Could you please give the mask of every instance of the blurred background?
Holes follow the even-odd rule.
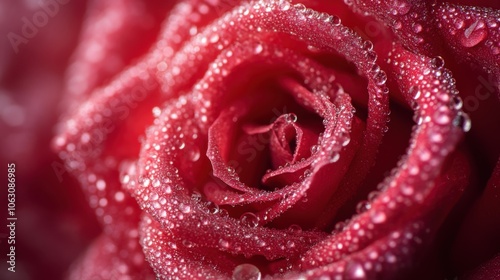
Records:
[[[64,169],[63,164],[50,149],[50,141],[54,134],[54,126],[62,111],[61,104],[64,73],[79,38],[82,22],[87,6],[86,1],[76,0],[53,0],[52,8],[46,8],[49,1],[29,0],[1,0],[0,6],[0,158],[3,182],[0,188],[0,216],[1,220],[0,235],[0,279],[59,279],[63,278],[69,266],[83,251],[100,230],[92,212],[88,207],[83,194],[76,181]],[[16,262],[15,273],[9,272],[6,260],[9,247],[7,243],[8,232],[6,216],[7,212],[7,164],[12,162],[16,164]]]

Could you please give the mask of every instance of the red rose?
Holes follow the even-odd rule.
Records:
[[[286,1],[182,1],[174,6],[130,1],[91,4],[66,80],[65,104],[69,109],[53,144],[66,166],[80,182],[104,231],[72,269],[70,278],[105,279],[139,278],[192,279],[442,279],[446,277],[495,277],[498,273],[500,245],[492,243],[500,230],[498,223],[490,218],[498,213],[499,157],[498,100],[500,69],[499,7],[491,4],[439,3],[428,1],[347,1],[327,4],[309,0],[297,5]],[[161,26],[154,21],[168,15]]]

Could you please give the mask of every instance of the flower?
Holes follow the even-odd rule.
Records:
[[[498,118],[498,100],[492,97],[490,105],[474,105],[486,96],[463,79],[476,66],[488,89],[498,90],[498,7],[475,7],[462,4],[397,1],[348,1],[325,4],[314,1],[299,3],[265,0],[245,2],[183,1],[171,8],[139,5],[133,10],[122,4],[93,4],[67,78],[68,114],[53,145],[82,185],[104,231],[72,271],[71,278],[123,278],[210,279],[317,279],[321,277],[356,279],[402,278],[418,271],[417,278],[467,273],[488,258],[497,263],[498,248],[474,251],[482,262],[467,264],[465,269],[446,269],[442,262],[436,267],[424,259],[453,244],[441,240],[447,236],[456,240],[457,264],[468,248],[457,243],[470,240],[468,225],[487,211],[498,211],[489,198],[471,209],[470,202],[476,192],[493,193],[498,182],[498,145],[485,137]],[[156,41],[151,45],[145,40],[130,48],[126,34],[133,34],[149,23],[143,16],[153,10],[151,21],[165,10],[170,10]],[[377,32],[363,34],[356,27],[377,25]],[[493,224],[476,234],[486,236],[499,230]],[[460,209],[470,209],[460,232],[457,220],[465,215]],[[471,118],[483,123],[471,129]],[[136,63],[129,61],[143,53]],[[126,17],[119,25],[112,22]],[[489,139],[499,140],[496,132]],[[484,147],[475,149],[471,142]],[[494,114],[492,119],[481,114]]]

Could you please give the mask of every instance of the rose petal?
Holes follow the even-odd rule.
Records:
[[[121,228],[126,235],[122,237],[119,241],[114,237],[103,235],[96,239],[79,261],[74,264],[67,279],[156,279],[152,270],[147,264],[138,241],[138,233],[137,229],[129,231],[129,226],[123,227],[116,225],[116,228]]]
[[[457,94],[449,71],[436,64],[435,60],[414,54],[396,46],[390,59],[396,64],[402,61],[408,62],[406,72],[411,74],[403,76],[401,68],[394,68],[399,85],[405,92],[411,92],[414,96],[407,95],[407,99],[417,103],[419,108],[417,112],[422,119],[414,131],[406,157],[401,160],[392,176],[387,179],[378,187],[384,191],[372,202],[369,210],[353,218],[342,231],[312,248],[303,259],[303,266],[307,268],[320,266],[339,259],[342,254],[352,253],[364,248],[373,242],[374,238],[385,235],[389,230],[398,224],[413,221],[412,213],[425,214],[426,210],[409,210],[416,208],[429,197],[429,193],[435,189],[439,193],[446,193],[446,189],[454,185],[449,182],[441,186],[444,190],[439,190],[440,186],[433,181],[438,176],[446,158],[453,150],[463,131],[470,129],[470,125],[467,121],[466,116],[450,102],[451,96]],[[332,256],[326,259],[320,257],[325,255]],[[354,240],[351,236],[358,236]]]

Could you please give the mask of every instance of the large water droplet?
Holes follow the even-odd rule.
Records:
[[[226,248],[226,249],[230,247],[230,245],[228,241],[223,239],[220,239],[219,241],[219,245],[224,248]]]
[[[366,201],[362,201],[357,204],[356,209],[357,213],[360,214],[366,211],[371,208],[371,206],[370,202]]]
[[[414,188],[410,185],[403,183],[400,187],[402,193],[406,195],[412,195],[414,192]]]
[[[412,6],[405,1],[401,0],[394,0],[393,2],[393,6],[400,15],[404,15],[408,13],[410,11],[411,7]]]
[[[188,152],[188,156],[190,161],[195,162],[199,160],[201,155],[199,149],[195,146],[193,146],[191,150]]]
[[[331,155],[329,162],[332,163],[333,163],[337,162],[340,158],[340,154],[337,152],[333,152]]]
[[[373,50],[373,43],[370,41],[364,41],[363,44],[363,49],[367,50],[365,51],[369,51]]]
[[[488,34],[487,30],[484,27],[484,22],[478,20],[465,29],[460,39],[461,44],[465,47],[473,47],[483,41],[487,38]]]
[[[288,230],[294,233],[300,233],[302,232],[302,228],[299,225],[293,224],[291,225],[290,225],[288,229],[290,229]]]
[[[285,11],[289,10],[291,6],[291,3],[289,1],[285,0],[281,0],[279,4],[279,8],[280,10]]]
[[[385,213],[381,212],[376,212],[372,214],[371,219],[373,223],[377,224],[382,223],[386,221],[386,217]]]
[[[181,203],[179,206],[179,208],[181,212],[186,214],[191,212],[191,207],[188,205]]]
[[[242,214],[242,216],[240,217],[240,221],[242,225],[247,226],[253,228],[257,227],[259,223],[259,218],[254,214],[250,212],[249,212]]]
[[[305,12],[307,8],[306,7],[304,4],[298,3],[299,4],[294,4],[294,8],[298,9],[296,10],[300,12]]]
[[[297,121],[298,117],[293,113],[288,114],[284,115],[285,121],[288,123],[295,123]]]
[[[453,96],[451,100],[452,102],[453,107],[458,110],[462,108],[463,104],[463,103],[462,99],[458,96]]]
[[[440,69],[443,68],[445,63],[443,58],[439,56],[432,58],[430,63],[431,63],[432,68],[436,69]]]
[[[364,269],[361,264],[360,264],[356,262],[352,262],[347,265],[345,273],[346,279],[364,279],[366,278],[366,274]]]
[[[464,132],[466,132],[470,131],[471,127],[471,122],[470,117],[465,113],[461,112],[460,111],[456,117],[455,117],[453,121],[453,125],[454,125],[461,128]]]
[[[220,209],[219,209],[218,205],[212,202],[208,202],[204,205],[206,205],[208,212],[212,214],[216,214],[218,213]]]
[[[232,278],[232,280],[260,280],[261,278],[261,273],[259,269],[255,266],[251,264],[241,264],[236,267],[233,271]]]
[[[387,79],[387,77],[384,71],[379,71],[381,72],[376,73],[373,78],[374,78],[376,84],[378,85],[382,85],[386,83]]]

